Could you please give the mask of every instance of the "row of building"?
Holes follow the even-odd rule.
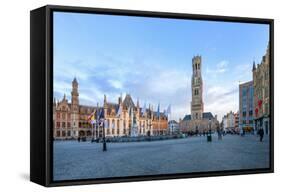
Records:
[[[270,128],[270,65],[270,56],[269,45],[268,46],[265,54],[262,58],[261,62],[257,65],[253,61],[252,76],[252,80],[248,82],[243,83],[239,85],[239,112],[235,113],[231,111],[224,116],[222,120],[223,128],[226,131],[238,131],[251,132],[256,133],[259,129],[263,129],[265,134],[269,134]]]
[[[108,137],[133,136],[155,135],[159,135],[171,133],[202,133],[210,131],[215,131],[222,128],[226,131],[233,131],[238,132],[242,130],[252,132],[262,128],[267,135],[269,133],[270,105],[270,76],[269,78],[270,63],[269,46],[266,53],[263,57],[261,63],[257,64],[253,63],[253,67],[252,72],[253,76],[253,80],[239,85],[239,112],[230,112],[224,115],[221,123],[217,120],[217,115],[204,111],[203,93],[202,62],[201,56],[196,56],[192,58],[192,65],[191,94],[192,96],[190,114],[185,115],[179,122],[172,120],[168,122],[168,118],[167,114],[154,111],[152,105],[144,109],[139,106],[139,100],[135,103],[130,95],[126,94],[124,100],[121,95],[116,103],[108,101],[105,94],[102,106],[92,106],[80,105],[79,100],[78,83],[76,77],[72,82],[71,102],[67,100],[65,94],[61,102],[54,99],[53,106],[53,137],[56,139],[62,139],[82,137],[91,137],[98,138],[104,135]],[[93,115],[97,116],[102,110],[104,122],[106,125],[106,130],[97,123],[93,124],[89,123],[89,116]],[[117,113],[121,111],[121,115]]]
[[[80,105],[79,100],[78,83],[75,77],[72,83],[71,102],[67,100],[65,94],[61,101],[54,100],[53,105],[53,137],[56,139],[63,139],[83,137],[91,137],[98,138],[104,135],[107,137],[126,136],[133,136],[155,135],[166,134],[168,130],[168,116],[161,112],[159,114],[153,110],[153,106],[149,105],[147,109],[143,110],[139,105],[139,100],[135,104],[131,96],[128,93],[123,100],[121,95],[116,103],[108,102],[105,94],[104,97],[104,101],[102,105],[92,106]],[[106,125],[106,129],[103,129],[103,126],[98,123],[92,124],[89,121],[89,116],[93,115],[96,116],[102,112],[103,116],[103,124]],[[119,110],[123,112],[121,114],[117,114]]]

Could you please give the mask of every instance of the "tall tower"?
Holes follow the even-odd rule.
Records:
[[[72,137],[78,137],[79,119],[79,98],[78,87],[78,83],[75,77],[74,80],[72,82],[71,102],[71,116],[72,128],[71,133]]]
[[[203,117],[204,106],[203,101],[202,94],[203,96],[203,83],[201,73],[201,67],[202,69],[201,60],[201,56],[194,56],[192,60],[192,66],[193,70],[192,79],[192,92],[191,111],[191,118],[194,119],[202,119]]]

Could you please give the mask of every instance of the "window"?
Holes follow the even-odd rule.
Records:
[[[60,113],[58,111],[57,116],[58,120],[60,117]]]
[[[115,127],[115,120],[113,118],[112,125],[113,130]]]
[[[60,122],[57,122],[56,125],[57,128],[60,128]]]
[[[246,111],[243,111],[243,117],[246,117]]]
[[[247,89],[248,88],[244,87],[242,89],[242,95],[244,98],[247,94]]]
[[[251,109],[249,112],[250,117],[251,116],[253,115],[253,111]]]
[[[65,122],[62,122],[62,128],[65,128]]]
[[[68,129],[69,128],[71,127],[70,122],[67,123],[67,124]]]

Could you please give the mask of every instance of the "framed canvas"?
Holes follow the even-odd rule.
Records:
[[[31,49],[31,71],[30,168],[30,181],[46,186],[54,186],[135,181],[262,173],[273,173],[273,156],[274,117],[273,80],[273,19],[268,19],[140,11],[47,5],[31,11],[31,27],[30,31]]]

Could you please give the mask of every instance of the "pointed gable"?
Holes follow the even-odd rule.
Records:
[[[135,107],[134,103],[130,95],[131,94],[126,94],[125,98],[123,102],[123,108],[126,108],[127,109],[131,107]]]

